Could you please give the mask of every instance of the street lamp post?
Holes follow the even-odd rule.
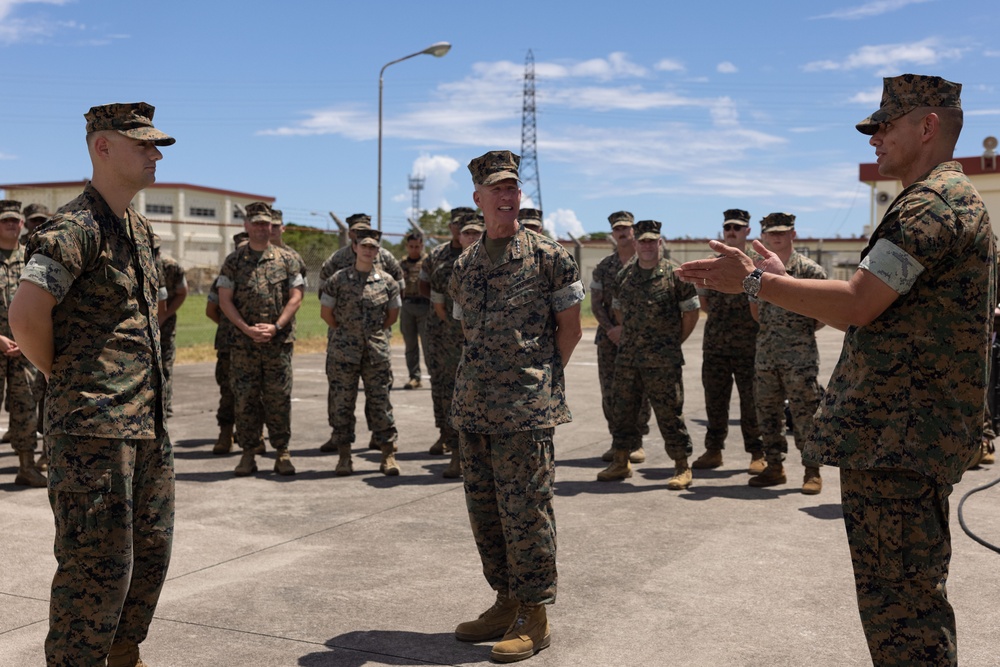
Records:
[[[392,61],[383,66],[380,71],[379,80],[378,136],[378,194],[377,227],[380,232],[382,228],[382,139],[383,131],[382,127],[383,93],[383,76],[385,69],[392,65],[416,56],[426,54],[441,58],[450,50],[451,46],[449,42],[438,42],[423,50]]]

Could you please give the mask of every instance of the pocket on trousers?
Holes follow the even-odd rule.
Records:
[[[932,493],[926,489],[922,492],[911,495],[906,492],[883,494],[871,509],[877,512],[877,528],[876,575],[891,581],[900,581],[913,578],[932,578],[940,575],[945,561],[943,552],[946,548]]]
[[[57,543],[67,549],[84,550],[96,553],[112,548],[110,539],[114,523],[112,508],[112,471],[108,469],[89,469],[77,470],[62,468],[50,469],[50,494],[55,519]]]

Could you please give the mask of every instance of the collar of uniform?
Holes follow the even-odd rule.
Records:
[[[373,268],[367,274],[366,282],[373,282],[382,281],[382,276],[373,264]],[[355,280],[359,279],[360,275],[356,267],[356,266],[349,267],[351,277]]]
[[[666,274],[669,269],[667,258],[661,257],[656,266],[649,270],[649,275],[644,277],[644,270],[639,264],[637,258],[633,265],[634,269],[632,272],[633,278],[638,281],[649,281],[661,277]]]
[[[503,253],[498,260],[493,266],[497,267],[512,261],[522,258],[531,252],[531,242],[528,236],[526,228],[521,225],[513,237],[511,237]],[[485,243],[486,235],[485,232],[478,242],[477,252],[488,259],[488,255],[485,251]]]
[[[99,191],[90,182],[85,185],[84,194],[93,200],[99,216],[117,220],[122,230],[127,233],[127,228],[129,214],[132,210],[130,205],[127,209],[125,218],[120,218],[110,207]]]

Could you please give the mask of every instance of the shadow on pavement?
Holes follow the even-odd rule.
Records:
[[[298,663],[301,667],[362,667],[368,665],[436,665],[443,664],[456,665],[485,662],[489,659],[490,645],[465,644],[457,641],[452,633],[438,633],[434,634],[403,631],[355,631],[336,636],[325,643],[329,650],[310,653],[299,658]],[[409,657],[405,653],[419,653],[422,657]]]
[[[842,504],[838,503],[832,503],[808,507],[799,508],[799,510],[814,518],[825,520],[843,520]]]

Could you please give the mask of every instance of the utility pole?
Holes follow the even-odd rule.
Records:
[[[420,191],[424,188],[425,178],[419,175],[415,176],[412,175],[408,177],[409,188],[412,193],[412,197],[411,214],[415,219],[419,220],[421,212],[420,205]]]

